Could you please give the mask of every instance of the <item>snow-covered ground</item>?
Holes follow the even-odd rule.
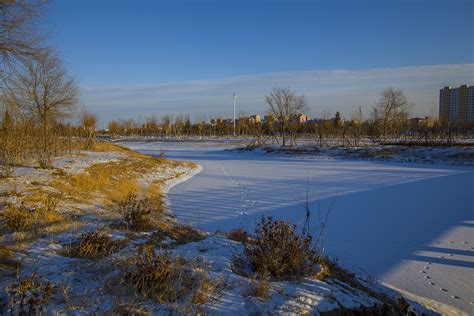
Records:
[[[312,159],[225,150],[227,145],[217,145],[213,143],[128,142],[123,144],[135,150],[149,154],[159,154],[163,150],[168,158],[197,162],[204,169],[192,178],[173,187],[169,194],[173,212],[180,221],[211,231],[239,227],[252,230],[262,214],[269,213],[276,217],[288,219],[296,223],[304,220],[306,212],[304,206],[307,195],[312,203],[311,227],[315,230],[318,225],[318,210],[324,213],[331,209],[325,235],[325,246],[327,253],[340,259],[343,264],[355,270],[361,269],[381,279],[384,283],[445,313],[474,313],[474,169],[439,165],[405,164],[384,162],[326,159]]]

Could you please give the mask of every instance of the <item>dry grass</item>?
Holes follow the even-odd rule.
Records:
[[[42,279],[34,275],[32,275],[23,279],[19,279],[17,282],[9,285],[6,290],[8,297],[8,307],[11,315],[43,315],[43,311],[44,307],[54,293],[55,287],[52,283],[43,281]]]
[[[63,215],[58,210],[57,208],[59,201],[50,195],[41,195],[30,197],[25,201],[31,204],[28,206],[23,202],[18,206],[11,204],[6,207],[3,212],[3,219],[5,224],[10,231],[16,232],[43,229],[49,225],[59,222],[63,219]]]
[[[142,231],[151,228],[153,225],[151,217],[151,207],[149,203],[147,198],[139,198],[137,194],[133,190],[123,200],[118,203],[120,213],[122,214],[123,220],[126,226],[127,230]]]
[[[273,220],[272,217],[262,218],[255,231],[254,237],[251,243],[246,244],[244,254],[256,276],[267,276],[281,280],[296,279],[307,276],[315,275],[318,271],[319,267],[317,262],[318,256],[312,245],[312,238],[308,235],[303,235],[297,232],[296,226],[279,220]]]
[[[244,229],[240,228],[235,228],[226,234],[227,238],[235,241],[240,242],[244,244],[250,241],[250,237],[249,235]]]
[[[145,310],[147,309],[135,302],[116,302],[114,307],[108,311],[107,311],[103,314],[106,316],[147,316],[152,315],[149,311]]]
[[[120,240],[112,240],[110,236],[103,228],[100,228],[96,231],[84,232],[78,239],[68,244],[62,254],[71,257],[94,260],[98,260],[120,250],[120,249],[124,247],[124,242]]]
[[[139,186],[139,180],[144,175],[156,172],[163,172],[165,168],[172,167],[175,163],[168,160],[143,155],[118,147],[129,155],[128,157],[117,161],[113,161],[105,163],[95,164],[89,167],[82,173],[71,175],[59,175],[49,184],[53,187],[68,196],[79,201],[101,199],[110,206],[116,204],[124,199],[132,192],[138,192],[149,198],[150,202],[157,211],[161,211],[163,208],[161,188],[161,183],[157,182],[153,183],[144,187]],[[107,144],[106,148],[112,144]]]
[[[135,257],[131,258],[130,264],[130,268],[124,275],[123,284],[134,288],[138,294],[148,298],[153,298],[159,303],[172,303],[177,302],[179,298],[184,296],[188,291],[192,284],[191,275],[191,271],[183,268],[188,261],[180,257],[173,257],[169,254],[161,254],[155,255],[151,249],[147,248],[143,248]]]
[[[264,300],[268,299],[270,296],[270,286],[268,280],[265,278],[263,278],[259,280],[256,279],[251,282],[248,294],[251,296]]]
[[[20,266],[20,262],[19,261],[14,259],[13,256],[13,251],[11,247],[9,247],[0,244],[0,271],[3,269],[16,269]]]
[[[130,258],[122,280],[122,284],[128,287],[134,288],[137,293],[147,298],[151,298],[161,304],[174,303],[180,302],[184,305],[202,305],[209,301],[213,293],[214,293],[224,285],[222,278],[211,278],[198,260],[191,261],[187,260],[182,257],[174,257],[169,253],[163,253],[155,254],[151,247],[142,247],[138,253],[132,258]]]
[[[167,225],[163,224],[152,234],[151,240],[155,243],[160,243],[168,238],[173,240],[176,244],[180,245],[198,241],[202,240],[207,237],[204,233],[188,225],[179,224],[171,225]]]

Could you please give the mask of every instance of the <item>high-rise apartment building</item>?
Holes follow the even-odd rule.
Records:
[[[439,117],[440,121],[464,125],[474,125],[474,87],[467,85],[462,85],[457,88],[445,87],[440,89],[439,108]]]

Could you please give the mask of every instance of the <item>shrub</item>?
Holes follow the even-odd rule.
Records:
[[[191,304],[200,305],[204,304],[209,301],[210,298],[213,293],[224,285],[224,279],[221,277],[216,279],[212,279],[206,272],[202,272],[194,275],[194,287],[190,302]]]
[[[192,242],[196,242],[204,239],[206,236],[205,234],[189,225],[177,224],[176,225],[168,226],[162,225],[164,226],[160,227],[153,233],[152,238],[155,241],[160,242],[168,238],[173,239],[178,245],[186,244]]]
[[[159,304],[182,302],[186,301],[190,304],[199,305],[206,303],[212,294],[223,285],[223,278],[211,278],[208,274],[205,269],[200,266],[201,262],[198,259],[191,261],[179,256],[174,258],[169,252],[155,254],[150,246],[140,248],[139,252],[129,260],[129,268],[124,274],[122,281],[124,285],[133,287],[137,293],[145,297],[155,299]]]
[[[52,283],[43,281],[33,274],[32,275],[22,280],[18,280],[18,282],[10,285],[6,289],[9,301],[9,310],[12,315],[42,315],[44,306],[48,303],[49,299],[53,295],[55,286]]]
[[[18,206],[11,204],[6,207],[3,213],[3,218],[7,227],[12,231],[16,232],[23,231],[27,231],[33,229],[40,228],[41,224],[46,224],[56,222],[62,219],[63,217],[59,212],[57,208],[58,200],[52,197],[52,196],[40,194],[37,199],[36,195],[28,198],[34,202],[35,207],[26,207],[24,203]]]
[[[75,241],[70,243],[66,248],[65,255],[72,257],[87,259],[97,260],[107,256],[121,249],[124,245],[123,241],[118,240],[112,240],[107,232],[105,232],[101,227],[97,231],[93,231],[82,233],[80,237]]]
[[[180,297],[184,296],[191,287],[192,282],[191,271],[183,268],[187,261],[180,257],[173,258],[169,253],[155,255],[151,249],[147,248],[143,248],[132,260],[131,265],[131,269],[125,273],[123,280],[124,284],[132,286],[139,294],[149,298],[153,298],[159,303],[172,303],[177,301]]]
[[[133,192],[127,195],[125,199],[119,202],[119,209],[123,217],[123,221],[125,222],[127,229],[138,231],[146,229],[151,226],[151,208],[146,198],[139,199],[137,193]]]
[[[234,228],[236,229],[232,229],[231,231],[227,233],[227,238],[228,238],[235,241],[240,242],[244,244],[248,242],[250,238],[249,234],[244,230],[241,228]]]
[[[274,220],[270,216],[266,218],[263,216],[255,231],[254,240],[246,245],[244,252],[245,256],[249,262],[252,269],[258,276],[266,275],[278,279],[293,279],[314,274],[319,270],[318,257],[317,253],[312,246],[312,240],[311,236],[298,233],[296,226],[279,220]]]
[[[265,300],[269,298],[270,296],[269,292],[270,288],[269,283],[267,279],[263,279],[259,280],[253,280],[250,286],[250,290],[249,293],[251,296],[259,298]]]
[[[34,222],[34,216],[32,216],[34,211],[26,207],[23,204],[18,207],[12,205],[8,205],[4,210],[3,215],[3,219],[7,227],[12,231],[16,232],[21,231],[25,231],[29,229],[33,226]]]
[[[37,161],[39,167],[43,169],[51,169],[54,161],[54,158],[52,152],[48,149],[37,149],[36,154],[36,163]]]

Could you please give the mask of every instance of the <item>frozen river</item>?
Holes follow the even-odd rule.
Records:
[[[168,158],[195,162],[203,167],[203,171],[189,180],[174,186],[169,193],[172,210],[180,221],[211,231],[226,230],[236,227],[252,230],[262,214],[270,214],[275,217],[303,224],[306,212],[304,206],[306,200],[311,201],[311,229],[316,232],[318,225],[318,209],[323,216],[330,208],[325,234],[325,248],[327,253],[337,258],[346,265],[355,269],[362,269],[379,278],[388,285],[420,298],[429,299],[431,305],[440,302],[469,314],[474,314],[474,169],[437,166],[327,159],[309,159],[244,152],[228,151],[224,145],[192,143],[130,142],[124,144],[143,153],[158,155],[163,150]]]

